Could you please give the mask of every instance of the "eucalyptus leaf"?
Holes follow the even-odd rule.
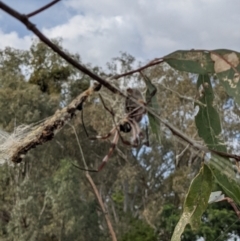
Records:
[[[225,89],[228,94],[233,97],[238,104],[240,104],[240,53],[232,50],[224,49],[217,49],[215,50],[188,50],[190,51],[183,50],[179,50],[172,53],[164,57],[164,61],[174,68],[180,71],[185,71],[190,73],[205,74],[209,74],[216,75],[219,79],[222,85]]]
[[[160,110],[160,108],[158,104],[156,93],[157,89],[156,89],[155,85],[153,85],[151,81],[147,76],[142,73],[140,74],[142,75],[144,80],[147,87],[146,96],[146,101],[148,106],[153,109],[156,114],[159,114]],[[155,116],[150,113],[148,113],[149,122],[151,127],[152,133],[154,133],[154,134],[159,142],[160,143],[161,143],[160,128],[160,124],[159,120]]]
[[[214,73],[214,63],[212,60],[208,51],[204,51],[188,50],[190,51],[184,50],[178,50],[164,57],[165,62],[166,62],[172,67],[180,71],[185,71],[190,73],[205,74],[210,73]]]
[[[204,141],[209,148],[215,150],[223,152],[227,152],[226,147],[222,142],[219,137],[221,133],[221,124],[219,115],[216,109],[212,105],[214,97],[213,90],[211,84],[210,79],[208,75],[199,75],[197,82],[198,91],[200,92],[200,100],[203,104],[204,105],[199,105],[199,110],[196,116],[195,115],[195,120],[196,126],[198,130],[198,134]]]
[[[207,165],[211,170],[216,181],[221,187],[226,195],[232,199],[237,203],[240,205],[240,181],[237,177],[236,179],[236,174],[232,164],[230,161],[224,158],[214,155],[213,154],[210,160]]]
[[[171,239],[171,241],[181,241],[181,236],[187,224],[190,224],[192,229],[195,230],[200,226],[201,218],[203,213],[206,209],[208,205],[208,201],[210,196],[213,184],[213,180],[212,173],[208,166],[204,165],[200,170],[196,177],[192,181],[184,203],[183,212],[180,219],[177,224]]]

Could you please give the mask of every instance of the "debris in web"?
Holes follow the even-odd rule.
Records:
[[[6,132],[2,130],[0,130],[0,164],[3,164],[8,161],[12,159],[12,157],[17,149],[20,147],[28,135],[28,137],[29,141],[31,137],[30,133],[34,133],[34,129],[38,127],[39,123],[35,123],[37,124],[27,125],[21,125],[15,128],[13,132],[11,133]]]

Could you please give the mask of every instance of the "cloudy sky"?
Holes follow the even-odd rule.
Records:
[[[114,57],[119,56],[120,51],[126,52],[132,55],[144,63],[157,57],[161,57],[169,53],[179,49],[207,49],[226,48],[240,51],[240,0],[235,0],[129,0],[63,0],[46,11],[30,19],[49,37],[52,38],[61,37],[63,40],[63,46],[74,53],[79,52],[83,62],[103,66]],[[7,46],[18,48],[26,49],[30,46],[33,35],[19,22],[0,10],[0,48]],[[50,2],[46,0],[2,0],[7,4],[23,13],[28,13]]]

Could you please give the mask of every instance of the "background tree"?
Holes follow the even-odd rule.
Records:
[[[72,166],[71,162],[83,166],[74,131],[70,126],[66,126],[52,141],[29,152],[23,162],[15,166],[6,163],[0,166],[1,196],[0,206],[1,240],[105,240],[109,239],[104,217],[88,184],[82,172]],[[102,172],[91,175],[97,186],[117,234],[119,240],[156,240],[170,240],[175,226],[181,214],[183,202],[190,183],[201,167],[202,156],[191,147],[172,134],[166,127],[159,123],[161,143],[149,127],[147,116],[141,123],[143,131],[148,126],[149,131],[150,147],[142,145],[138,148],[129,148],[119,143],[114,154]],[[35,41],[29,51],[23,51],[7,48],[1,51],[0,80],[1,115],[0,123],[3,130],[12,131],[20,124],[36,123],[51,115],[58,109],[66,105],[74,97],[88,86],[90,78],[75,70],[43,44]],[[197,128],[194,121],[195,106],[199,92],[196,87],[197,76],[183,73],[171,68],[166,64],[147,69],[143,72],[157,88],[157,98],[161,116],[188,135],[198,141],[202,141],[197,135]],[[237,226],[237,216],[228,204],[214,204],[204,213],[200,230],[196,234],[187,228],[183,235],[183,240],[198,240],[201,236],[207,240],[225,240],[233,234],[240,235]],[[104,108],[98,96],[94,95],[83,105],[84,122],[90,136],[109,132],[113,125],[112,116]],[[238,107],[222,89],[218,80],[211,78],[216,103],[223,125],[225,140],[231,140],[238,132],[236,127],[230,124],[238,121],[233,117],[238,111]],[[80,113],[72,122],[75,128],[89,168],[96,170],[111,145],[108,141],[90,141],[84,132]],[[105,73],[99,68],[93,66],[93,71],[105,77],[130,70],[135,66],[134,57],[124,53],[112,61]],[[124,98],[111,93],[103,87],[100,92],[107,106],[113,109],[116,120],[120,120],[124,113]],[[123,90],[125,85],[136,86],[145,94],[147,89],[143,79],[138,73],[121,81],[111,80],[111,82]],[[128,134],[123,138],[131,138]],[[71,55],[80,60],[79,56]],[[235,145],[229,145],[232,150]],[[80,85],[84,80],[84,86]]]

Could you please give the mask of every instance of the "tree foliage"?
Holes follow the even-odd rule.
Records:
[[[201,237],[207,240],[225,240],[233,235],[240,235],[237,226],[237,216],[230,205],[221,203],[207,204],[210,193],[216,188],[239,204],[239,186],[236,177],[237,165],[234,170],[231,160],[221,157],[217,153],[207,154],[200,153],[194,147],[182,140],[163,125],[155,115],[144,116],[141,126],[143,132],[148,131],[150,147],[142,144],[137,148],[129,148],[119,142],[113,155],[102,171],[91,176],[99,191],[118,238],[123,241],[134,240],[170,240],[174,232],[173,240],[197,240]],[[83,167],[82,158],[74,131],[70,126],[66,126],[52,141],[29,152],[23,162],[17,165],[6,163],[0,165],[0,237],[2,241],[19,240],[44,240],[48,241],[67,240],[110,240],[102,211],[83,172],[75,168],[71,163]],[[118,81],[113,79],[109,82],[124,91],[127,87],[136,86],[145,94],[148,107],[197,143],[216,151],[223,153],[236,151],[237,146],[232,140],[239,137],[239,128],[238,85],[236,71],[239,67],[237,52],[226,50],[205,51],[178,51],[164,57],[165,63],[146,69],[140,74],[126,76]],[[17,125],[40,122],[68,103],[74,97],[89,86],[90,78],[76,70],[42,43],[34,40],[30,49],[25,51],[8,48],[0,51],[0,107],[1,111],[0,124],[2,130],[0,134],[0,145],[3,140],[2,133],[14,131]],[[104,107],[98,96],[94,95],[83,106],[83,119],[89,136],[108,133],[114,124],[112,116]],[[84,132],[81,114],[74,116],[72,124],[75,129],[89,169],[96,169],[110,148],[110,142],[101,140],[91,141]],[[94,72],[102,76],[110,76],[132,70],[136,66],[134,57],[124,53],[112,60],[104,71],[96,66],[92,68]],[[107,107],[113,111],[116,122],[124,117],[124,98],[110,92],[102,87],[101,94]],[[69,54],[80,62],[80,56]],[[131,135],[123,134],[124,138],[131,139]],[[192,231],[188,225],[189,222],[196,230]],[[61,43],[55,39],[56,44],[61,48]],[[152,90],[157,90],[155,94],[151,96]],[[181,225],[181,232],[175,230]],[[224,63],[225,58],[229,64]]]

